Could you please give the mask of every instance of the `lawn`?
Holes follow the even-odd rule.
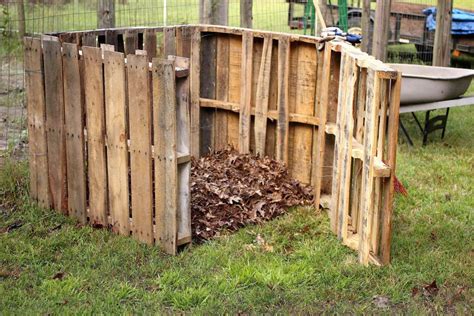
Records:
[[[70,219],[51,211],[38,208],[27,197],[27,166],[25,162],[8,162],[0,172],[0,311],[5,314],[96,313],[187,312],[197,313],[282,312],[287,313],[331,311],[341,313],[379,313],[383,312],[423,314],[453,312],[468,314],[474,303],[473,289],[474,271],[473,243],[474,169],[474,107],[452,108],[445,140],[440,140],[437,135],[425,148],[418,143],[413,147],[400,143],[397,176],[408,188],[409,197],[397,196],[395,203],[392,265],[380,268],[359,266],[355,252],[341,245],[328,228],[328,216],[311,208],[296,208],[281,218],[261,226],[252,226],[202,245],[193,245],[174,258],[164,255],[156,248],[140,244],[132,239],[115,235],[105,230],[81,227]],[[416,134],[415,126],[409,116],[402,116],[412,133]],[[255,242],[259,234],[271,247],[259,247]],[[424,287],[435,281],[438,289]]]

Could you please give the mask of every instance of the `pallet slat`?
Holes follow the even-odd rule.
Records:
[[[241,105],[240,109],[239,128],[239,152],[245,154],[250,152],[250,135],[251,119],[250,121],[252,86],[252,76],[253,54],[253,36],[251,32],[244,32],[242,39],[242,66],[240,86],[240,91],[241,95],[240,99]]]
[[[269,35],[264,37],[263,49],[259,72],[256,96],[255,123],[255,153],[261,156],[265,156],[267,123],[268,119],[267,114],[268,114],[270,86],[270,77],[272,57],[273,47],[273,38]]]
[[[86,188],[85,159],[84,144],[83,101],[82,86],[80,70],[78,49],[76,44],[63,43],[63,62],[64,84],[65,122],[66,145],[67,171],[68,179],[67,183],[68,193],[68,212],[82,223],[86,223],[87,219],[86,207]]]
[[[25,38],[25,75],[26,97],[28,116],[29,154],[30,176],[30,191],[33,198],[37,200],[42,207],[50,207],[50,202],[47,151],[46,126],[45,120],[46,116],[44,88],[41,40],[34,38]]]
[[[174,80],[175,76],[173,63],[170,61],[158,61],[156,58],[153,62],[153,88],[154,120],[155,168],[155,223],[156,227],[155,240],[158,246],[167,253],[172,254],[176,254],[177,238],[177,168],[176,141],[176,98]]]
[[[130,142],[131,198],[131,205],[133,221],[134,221],[133,234],[138,240],[145,242],[152,245],[154,240],[153,227],[153,214],[152,159],[151,147],[152,137],[152,118],[150,88],[150,81],[148,67],[148,60],[147,56],[132,55],[127,55],[127,69],[129,110]],[[137,91],[143,91],[138,94]]]
[[[108,190],[109,207],[112,220],[111,224],[113,230],[123,235],[129,235],[130,231],[129,222],[129,194],[128,167],[127,133],[126,92],[125,71],[124,54],[110,51],[104,51],[104,74],[106,126],[107,150]]]
[[[61,43],[55,39],[50,40],[43,40],[43,44],[44,64],[48,66],[44,68],[45,82],[46,125],[47,129],[47,155],[48,163],[51,204],[52,208],[67,214],[67,192],[66,169],[66,155],[64,125],[64,111],[63,77],[61,51]]]
[[[88,159],[87,168],[89,191],[89,216],[91,224],[103,225],[107,224],[108,209],[107,184],[107,166],[105,144],[105,112],[104,99],[103,76],[102,53],[100,48],[84,47],[82,48],[84,59],[84,75],[88,80],[84,80],[85,96],[85,104],[87,135],[87,145]]]
[[[287,164],[288,162],[289,114],[288,96],[289,94],[288,88],[289,76],[290,50],[290,42],[288,37],[284,37],[279,40],[278,53],[278,110],[277,133],[276,159]]]

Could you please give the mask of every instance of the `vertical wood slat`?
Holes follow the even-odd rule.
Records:
[[[217,52],[216,56],[217,60],[216,71],[216,100],[224,101],[228,101],[229,89],[229,37],[225,35],[217,37]],[[215,121],[215,134],[214,132],[215,139],[214,141],[216,150],[223,150],[227,145],[228,114],[223,111],[217,111]]]
[[[265,35],[264,40],[263,49],[258,78],[256,97],[255,122],[255,153],[261,156],[265,156],[267,123],[268,119],[267,116],[269,104],[271,62],[272,62],[273,40],[271,35]]]
[[[344,121],[345,118],[344,113],[346,111],[345,104],[347,97],[347,90],[344,88],[348,85],[349,77],[349,55],[343,52],[341,55],[340,71],[339,78],[340,88],[338,91],[338,100],[336,122],[337,133],[335,136],[334,155],[332,173],[333,174],[332,178],[331,201],[330,216],[331,230],[340,237],[338,230],[340,220],[338,208],[341,193],[340,188],[340,181],[342,165],[342,151],[343,145],[342,141]]]
[[[208,36],[203,36],[201,43],[201,54],[200,61],[201,59],[200,84],[200,96],[204,98],[215,99],[216,95],[217,53],[217,36],[210,35]],[[201,155],[211,153],[215,148],[215,125],[216,109],[201,109],[200,118],[200,133],[201,137],[200,142],[200,151]]]
[[[191,206],[190,183],[191,161],[178,163],[178,172],[177,189],[178,193],[177,216],[177,245],[185,244],[191,241],[192,234],[191,227]],[[184,156],[190,154],[190,129],[189,106],[189,93],[190,85],[188,76],[176,79],[176,98],[177,102],[176,109],[176,125],[177,129],[176,138],[176,150],[178,154]],[[172,56],[169,60],[173,61],[175,67],[189,69],[190,65],[190,58],[178,57]]]
[[[156,230],[155,235],[156,243],[167,253],[172,254],[176,254],[177,234],[177,168],[176,145],[176,108],[175,75],[173,63],[170,61],[157,61],[156,58],[153,62],[153,76],[154,132],[155,156],[155,216]]]
[[[200,94],[200,72],[201,38],[201,33],[198,27],[192,29],[191,41],[190,78],[190,126],[191,140],[190,138],[191,155],[197,158],[200,157],[200,100],[199,102]]]
[[[41,40],[36,38],[25,38],[25,72],[26,96],[28,117],[29,150],[30,172],[30,191],[33,198],[37,200],[42,207],[49,207],[50,203],[48,170],[47,151],[46,126],[45,122],[46,116],[44,88],[42,58]]]
[[[51,196],[51,205],[53,209],[67,213],[67,195],[66,172],[66,158],[64,126],[64,111],[62,62],[61,53],[61,44],[55,40],[44,40],[43,44],[44,64],[48,66],[44,68],[45,80],[46,123],[47,131],[47,141],[49,181]]]
[[[126,30],[124,34],[125,50],[124,52],[126,56],[127,55],[135,54],[135,52],[138,48],[138,35],[137,31],[133,30]]]
[[[81,78],[79,60],[79,52],[76,44],[63,43],[63,63],[64,85],[65,122],[66,144],[66,151],[68,182],[68,208],[69,214],[75,217],[82,223],[87,222],[85,158],[84,145],[83,99]]]
[[[294,107],[290,105],[290,111],[299,114],[309,116],[314,116],[314,110],[317,75],[317,64],[318,62],[316,50],[312,44],[300,43],[298,49],[294,51],[296,64],[294,68],[296,71],[295,77],[290,74],[290,89],[294,90],[295,95],[291,100],[295,102]],[[292,177],[304,183],[311,183],[311,178],[313,127],[301,124],[291,124],[290,143],[291,150],[289,154],[289,167]]]
[[[124,54],[110,51],[104,51],[104,69],[105,89],[107,156],[108,184],[108,193],[112,224],[113,230],[124,235],[128,235],[130,230],[129,219],[129,190],[128,171],[127,126],[126,117],[126,92],[125,71]]]
[[[241,37],[233,36],[229,36],[229,67],[228,98],[229,102],[240,103],[241,93],[240,94],[242,65],[242,44]],[[239,144],[239,113],[228,113],[227,122],[227,143],[238,150]]]
[[[392,171],[390,178],[386,179],[383,188],[383,196],[382,217],[381,221],[382,225],[380,247],[380,257],[382,264],[388,264],[390,261],[392,229],[393,206],[394,194],[394,187],[396,163],[396,157],[398,140],[399,120],[400,95],[402,78],[400,72],[397,77],[391,84],[389,111],[389,118],[387,138],[387,161],[385,161]]]
[[[133,55],[127,55],[127,69],[129,110],[130,149],[131,189],[131,206],[133,217],[133,235],[139,240],[147,243],[152,244],[154,240],[153,229],[153,215],[152,208],[153,204],[152,169],[151,135],[152,129],[151,106],[150,85],[148,66],[148,60],[147,56]]]
[[[251,116],[251,101],[252,79],[253,49],[253,33],[245,30],[242,37],[242,64],[240,92],[241,92],[240,105],[239,132],[239,153],[246,154],[250,152],[250,138]]]
[[[289,116],[289,107],[288,103],[289,95],[288,87],[289,79],[290,49],[290,41],[288,37],[283,37],[279,39],[278,54],[278,108],[277,136],[276,159],[285,163],[286,165],[288,162],[288,150]]]
[[[168,56],[172,55],[176,55],[176,29],[173,27],[168,27],[164,29],[164,55],[165,59],[169,57]]]
[[[157,40],[156,31],[151,29],[146,29],[144,33],[144,37],[143,50],[147,51],[148,60],[151,62],[153,58],[157,57]]]
[[[322,73],[320,78],[321,82],[321,88],[319,113],[320,123],[318,129],[319,129],[317,143],[317,150],[314,158],[313,156],[315,168],[314,166],[315,171],[312,176],[314,185],[314,200],[316,208],[319,208],[321,201],[322,178],[323,174],[325,146],[326,136],[325,129],[327,118],[327,113],[329,102],[329,89],[331,73],[332,51],[330,45],[326,45],[325,47]]]
[[[351,171],[352,161],[352,148],[354,121],[353,116],[353,108],[355,96],[358,71],[355,58],[347,56],[346,66],[348,69],[348,75],[347,84],[345,88],[346,92],[346,95],[343,106],[343,124],[338,134],[341,134],[340,141],[342,146],[341,151],[341,163],[340,178],[339,197],[337,209],[339,221],[338,224],[338,237],[342,239],[343,241],[347,239],[348,235],[349,212],[350,200]]]
[[[107,166],[105,144],[105,117],[104,96],[103,75],[102,52],[100,48],[84,47],[82,48],[84,59],[84,76],[88,79],[84,80],[87,135],[87,153],[88,151],[87,169],[89,189],[89,219],[92,224],[105,225],[108,223],[107,188]]]
[[[321,107],[322,85],[322,78],[324,63],[324,51],[317,50],[317,63],[316,78],[317,78],[314,101],[314,115],[321,121],[320,115]],[[321,130],[320,126],[313,127],[312,146],[312,156],[311,175],[310,182],[314,189],[316,183],[316,179],[315,175],[317,172],[316,158],[319,153],[319,134],[321,133],[325,134],[325,130]],[[319,205],[316,206],[319,208]]]
[[[362,144],[363,142],[363,135],[366,98],[367,72],[367,68],[361,68],[359,75],[357,102],[356,107],[357,117],[356,121],[357,123],[355,127],[354,136],[355,140]],[[352,172],[353,183],[351,197],[351,210],[352,228],[354,232],[358,232],[360,202],[361,188],[361,176],[363,164],[361,160],[357,159],[354,161],[353,174]]]
[[[376,144],[377,148],[375,155],[383,161],[385,157],[384,154],[386,138],[387,116],[389,92],[389,80],[381,80],[380,101],[380,107],[378,121],[378,127]],[[373,195],[374,205],[373,230],[371,238],[371,250],[376,254],[378,253],[379,247],[381,211],[382,197],[382,190],[385,179],[377,176],[374,180],[374,197]]]
[[[187,26],[179,26],[181,27],[176,27],[176,55],[181,57],[185,57],[189,58],[191,54],[191,35],[192,35],[191,31],[191,27]]]
[[[363,165],[361,191],[362,192],[361,201],[361,206],[360,210],[362,213],[360,217],[361,222],[359,224],[360,233],[359,252],[359,262],[368,266],[370,251],[370,239],[372,235],[372,219],[374,215],[374,203],[373,199],[374,185],[373,174],[374,176],[374,158],[377,150],[376,143],[376,129],[377,124],[380,84],[380,79],[374,70],[368,68],[367,85],[366,110],[365,120],[364,139]]]

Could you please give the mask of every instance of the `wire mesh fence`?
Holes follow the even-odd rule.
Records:
[[[199,23],[199,0],[35,0],[0,0],[0,155],[13,154],[21,155],[24,149],[27,137],[25,128],[26,112],[24,101],[23,68],[21,34],[40,34],[65,31],[94,29],[98,27],[98,7],[100,2],[113,1],[115,9],[115,27],[148,26],[159,26]],[[422,10],[436,5],[437,0],[392,0],[389,41],[389,62],[427,63],[431,62],[434,33],[426,28],[426,16]],[[253,0],[253,28],[282,32],[291,32],[303,34],[311,34],[311,18],[314,23],[314,11],[309,10],[310,1],[306,0]],[[348,6],[347,17],[348,30],[356,32],[360,29],[362,0],[339,1],[333,0],[320,1],[327,25],[341,26],[338,5],[346,2]],[[232,26],[240,26],[240,0],[229,0],[228,23]],[[474,10],[474,0],[454,0],[454,7],[466,10]],[[461,48],[466,47],[462,39],[454,38],[456,44]],[[372,3],[371,24],[373,25],[376,2]],[[460,57],[461,66],[466,66]]]

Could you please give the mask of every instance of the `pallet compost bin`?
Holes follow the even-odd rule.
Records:
[[[150,244],[156,244],[173,255],[178,246],[191,242],[190,201],[190,159],[231,145],[242,153],[266,155],[285,163],[294,178],[313,186],[316,206],[328,208],[332,230],[344,244],[358,251],[361,264],[389,264],[400,92],[400,73],[353,47],[341,42],[322,42],[320,38],[207,25],[187,25],[171,27],[114,29],[79,32],[70,32],[25,39],[25,61],[28,96],[28,121],[30,144],[31,195],[41,204],[97,226],[109,226],[118,233],[132,236]]]

